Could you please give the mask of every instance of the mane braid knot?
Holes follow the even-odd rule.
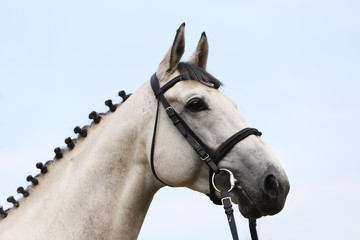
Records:
[[[65,139],[65,142],[70,150],[72,150],[75,146],[74,142],[73,141],[70,137],[69,137]]]
[[[15,197],[13,196],[9,196],[7,199],[7,200],[9,203],[13,203],[14,207],[17,207],[15,208],[19,207],[19,202],[13,198]]]
[[[117,106],[113,105],[112,100],[108,99],[110,100],[107,100],[105,101],[105,105],[109,107],[110,111],[113,112],[117,109]]]
[[[91,119],[97,124],[100,122],[101,118],[96,112],[97,111],[92,111],[89,115],[89,119]]]
[[[29,182],[33,182],[31,183],[35,186],[36,185],[38,185],[38,183],[39,183],[37,179],[30,175],[25,179]]]
[[[44,174],[48,172],[48,171],[47,167],[43,165],[44,164],[40,162],[36,164],[36,168],[40,169],[42,174]]]
[[[54,149],[54,151],[56,155],[55,154],[56,159],[61,159],[63,156],[60,148],[58,147]]]
[[[29,193],[25,190],[24,189],[24,188],[20,186],[19,188],[18,186],[17,193],[18,193],[22,194],[24,197],[25,198],[29,196]]]
[[[81,128],[78,126],[77,125],[74,129],[74,133],[77,134],[78,134],[82,137],[86,137],[87,135],[87,130],[85,128]]]
[[[4,211],[2,206],[0,206],[0,217],[5,218],[7,217],[7,213]]]
[[[118,94],[123,100],[124,103],[131,95],[132,94],[125,94],[127,93],[123,90],[121,90],[121,92],[120,90]]]

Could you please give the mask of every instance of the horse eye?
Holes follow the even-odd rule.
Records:
[[[186,108],[193,112],[198,112],[203,110],[207,110],[208,108],[208,106],[204,103],[202,99],[198,98],[194,98],[190,100],[189,100],[188,104],[187,102]]]

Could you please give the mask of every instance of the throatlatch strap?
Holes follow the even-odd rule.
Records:
[[[157,127],[158,118],[159,108],[159,102],[157,102],[157,107],[155,121],[153,133],[152,142],[150,158],[151,166],[152,171],[154,175],[159,181],[165,185],[168,185],[159,178],[156,173],[154,165],[154,153],[156,137]]]

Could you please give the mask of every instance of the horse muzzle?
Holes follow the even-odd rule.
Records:
[[[286,175],[280,173],[275,171],[271,171],[271,173],[266,174],[259,178],[258,184],[254,187],[247,184],[243,181],[237,181],[237,184],[233,191],[232,197],[238,202],[239,210],[244,217],[249,218],[258,218],[269,215],[274,215],[278,213],[283,209],[290,187],[289,181]],[[237,179],[241,179],[240,177],[236,177]]]

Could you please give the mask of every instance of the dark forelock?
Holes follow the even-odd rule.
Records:
[[[207,85],[211,85],[215,88],[219,88],[222,84],[219,80],[214,77],[205,70],[204,69],[199,67],[194,64],[186,63],[181,61],[178,65],[178,71],[179,71],[182,78],[182,79],[186,79],[198,81],[203,83]]]

